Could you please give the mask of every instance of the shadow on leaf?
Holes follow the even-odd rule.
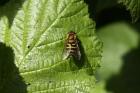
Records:
[[[14,53],[11,47],[9,47],[2,43],[0,43],[0,93],[27,93],[26,87],[27,89],[27,87],[21,76],[19,74],[18,68],[16,66],[14,62]]]
[[[73,66],[74,68],[72,68],[72,66],[73,64],[74,63],[70,63],[72,64],[70,64],[72,69],[70,70],[74,71],[76,69],[81,69],[86,68],[84,69],[88,68],[90,69],[87,69],[87,73],[91,75],[93,74],[93,70],[91,66],[85,53],[85,51],[82,44],[80,40],[78,38],[78,42],[80,43],[78,43],[81,54],[81,58],[79,61],[78,59],[73,57],[72,59],[74,60],[70,62],[73,62],[74,62],[75,66],[76,64],[76,67]]]
[[[21,7],[23,3],[25,0],[3,0],[1,1],[0,2],[0,18],[4,16],[6,16],[8,19],[9,22],[9,26],[10,28],[16,15],[18,11]]]

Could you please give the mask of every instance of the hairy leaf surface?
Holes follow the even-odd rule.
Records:
[[[97,37],[95,31],[95,23],[89,19],[88,11],[87,6],[84,2],[84,0],[26,0],[16,14],[11,27],[9,27],[9,22],[7,16],[1,17],[0,24],[0,41],[13,48],[15,55],[15,63],[19,70],[19,72],[24,81],[27,86],[28,93],[85,93],[89,93],[92,88],[94,88],[96,80],[94,76],[94,73],[99,65],[101,57],[101,52],[102,44]],[[62,54],[64,47],[64,41],[66,40],[66,36],[69,31],[73,31],[77,33],[78,38],[80,41],[80,48],[82,56],[82,61],[80,62],[74,61],[72,57],[65,60],[62,60]],[[9,12],[6,5],[1,12]],[[20,93],[24,93],[23,86],[19,86]],[[13,1],[8,4],[12,4],[17,1]],[[16,81],[13,86],[17,87]]]

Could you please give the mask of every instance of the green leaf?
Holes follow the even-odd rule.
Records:
[[[105,89],[106,85],[105,86],[106,82],[105,81],[101,81],[97,83],[95,88],[93,89],[93,93],[111,93],[113,92],[109,92]]]
[[[119,23],[114,23],[106,26],[98,30],[99,32],[98,34],[101,39],[102,40],[104,44],[103,51],[103,57],[102,59],[103,61],[101,65],[103,66],[100,70],[101,75],[100,73],[102,79],[106,79],[110,76],[114,74],[120,73],[118,72],[120,71],[123,61],[122,57],[129,51],[132,49],[137,47],[138,45],[138,35],[134,29],[128,24],[123,22],[117,22]]]
[[[102,60],[101,67],[98,72],[98,81],[99,81],[94,89],[95,93],[111,93],[113,92],[108,92],[106,88],[108,85],[108,81],[111,77],[115,75],[119,75],[121,73],[122,67],[124,63],[124,61],[123,56],[127,54],[127,53],[133,49],[137,48],[138,46],[139,38],[138,34],[135,30],[135,29],[131,27],[128,23],[122,22],[116,22],[118,23],[113,23],[105,26],[103,27],[98,30],[98,34],[101,39],[102,40],[104,45],[103,50],[103,56]]]
[[[135,22],[139,19],[140,15],[140,1],[138,0],[118,0],[118,2],[124,4],[126,7],[130,12],[132,17],[132,21]]]
[[[96,79],[95,80],[94,74],[99,65],[101,58],[101,52],[102,44],[97,37],[95,30],[95,22],[89,19],[88,9],[86,3],[85,5],[84,0],[26,0],[18,11],[13,21],[13,24],[9,28],[9,22],[7,16],[3,16],[0,21],[0,30],[1,28],[0,37],[0,41],[6,44],[6,46],[10,46],[14,50],[15,56],[15,63],[19,70],[19,74],[23,79],[23,80],[26,85],[28,93],[80,93],[78,92],[85,93],[89,93],[92,88],[94,88]],[[77,33],[78,38],[80,41],[80,49],[82,56],[82,61],[78,62],[69,57],[67,60],[62,60],[62,54],[64,47],[64,43],[66,39],[66,36],[69,31],[73,31]],[[24,93],[23,85],[18,85],[16,79],[11,85],[15,87],[20,87],[15,91],[13,89],[14,93]],[[6,5],[3,9],[3,12],[12,12],[7,10]],[[18,78],[13,74],[12,74],[14,78]],[[16,2],[10,2],[11,5]],[[12,92],[7,89],[8,93]],[[6,83],[10,82],[7,79]]]

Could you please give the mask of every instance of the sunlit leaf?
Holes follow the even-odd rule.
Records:
[[[28,93],[80,93],[89,93],[91,89],[93,89],[95,85],[95,80],[94,73],[99,65],[101,58],[101,51],[102,43],[98,39],[95,32],[95,23],[91,20],[89,18],[87,5],[84,2],[84,0],[26,0],[18,11],[12,23],[11,27],[9,27],[9,22],[7,16],[1,17],[0,24],[0,41],[4,43],[8,46],[11,46],[14,51],[15,55],[15,63],[19,70],[19,72],[24,81],[27,86]],[[80,48],[82,56],[82,62],[77,62],[71,58],[65,59],[67,60],[62,60],[62,54],[64,47],[64,41],[66,40],[66,36],[69,31],[75,31],[80,41]],[[20,93],[24,93],[23,86],[20,86],[17,84],[18,80],[12,84],[15,88],[17,86],[21,87],[19,89]],[[7,11],[7,7],[3,7],[3,12],[11,12]],[[13,93],[19,93],[18,91]],[[15,3],[14,1],[10,3]]]

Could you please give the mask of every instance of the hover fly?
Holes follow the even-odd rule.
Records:
[[[65,44],[63,54],[63,60],[64,60],[70,57],[74,57],[76,60],[80,60],[81,59],[81,55],[80,50],[78,44],[78,40],[75,32],[71,31],[72,32],[68,32],[66,42],[65,40]]]

